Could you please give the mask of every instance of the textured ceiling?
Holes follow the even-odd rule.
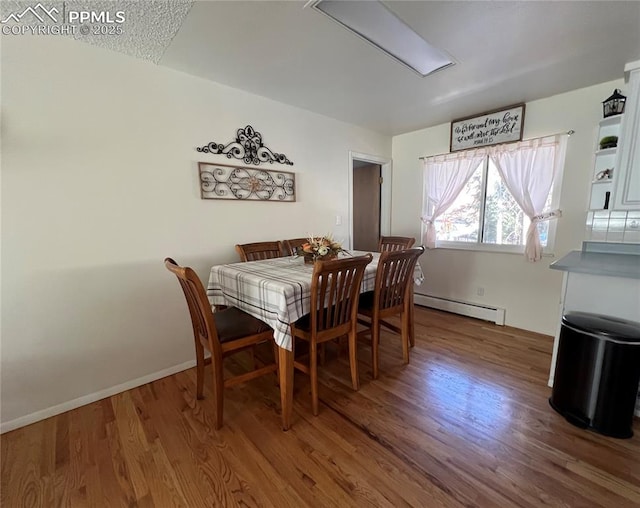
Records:
[[[57,9],[56,17],[60,20],[63,14],[71,11],[100,12],[110,12],[113,17],[118,10],[124,12],[125,22],[118,25],[123,29],[121,34],[94,34],[91,28],[86,36],[79,31],[81,23],[77,22],[69,23],[77,27],[73,36],[77,40],[119,52],[158,64],[167,48],[178,31],[193,4],[192,0],[134,1],[109,1],[87,0],[48,1],[42,0],[41,4],[49,11],[53,8]],[[0,14],[3,20],[11,13],[21,13],[29,7],[36,7],[39,1],[19,1],[1,0],[0,5]],[[28,13],[22,21],[24,23],[38,22],[32,13]],[[99,28],[99,24],[87,22],[82,24]],[[56,24],[44,15],[45,24]]]
[[[116,2],[102,1],[79,2],[75,1],[67,2],[67,9],[76,4],[88,4],[92,10],[103,10],[114,9],[114,3],[118,10],[124,11],[126,15],[126,21],[123,25],[123,34],[116,36],[90,35],[76,35],[76,39],[98,46],[121,52],[135,57],[159,63],[165,51],[182,25],[184,20],[192,6],[193,1],[187,0],[150,1],[120,1]]]

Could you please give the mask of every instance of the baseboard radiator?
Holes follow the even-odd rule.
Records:
[[[479,319],[493,322],[498,325],[505,325],[505,309],[454,300],[415,293],[414,296],[414,303],[419,305]]]

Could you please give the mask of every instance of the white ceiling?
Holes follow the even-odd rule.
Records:
[[[456,65],[423,78],[316,11],[304,6],[304,2],[195,2],[174,39],[165,52],[160,64],[263,96],[388,134],[398,134],[449,121],[453,119],[622,77],[625,62],[640,59],[640,2],[555,2],[390,1],[385,4],[430,43],[444,50],[453,57]]]
[[[179,13],[182,23],[158,63],[165,66],[387,134],[394,135],[450,121],[457,118],[521,102],[525,102],[622,77],[625,62],[640,59],[640,2],[586,1],[386,1],[386,6],[429,42],[451,55],[456,65],[423,78],[300,1],[236,1],[195,2],[187,14]],[[140,39],[154,38],[159,22],[155,22]],[[173,0],[182,9],[190,2]],[[144,2],[145,9],[152,11],[154,3]]]

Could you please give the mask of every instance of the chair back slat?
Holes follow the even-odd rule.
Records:
[[[297,249],[302,247],[305,243],[309,243],[307,238],[294,238],[292,239],[288,239],[283,241],[285,256],[292,256],[298,254]]]
[[[378,263],[375,286],[375,299],[374,306],[381,310],[389,309],[399,307],[403,305],[408,293],[413,276],[415,266],[420,255],[424,252],[424,247],[413,249],[382,252]]]
[[[202,284],[196,273],[190,267],[180,267],[172,258],[166,258],[165,265],[167,269],[176,275],[183,291],[188,307],[191,318],[194,335],[194,340],[200,340],[206,343],[209,348],[214,349],[220,349],[220,344],[211,307]]]
[[[358,297],[365,268],[372,258],[371,253],[364,256],[327,261],[320,261],[315,263],[311,289],[311,324],[312,330],[323,331],[343,325],[354,319],[357,312]]]
[[[410,249],[415,243],[415,238],[411,237],[389,236],[381,236],[379,241],[378,252],[394,251]]]
[[[204,340],[209,340],[209,335],[206,324],[206,320],[197,303],[196,291],[192,284],[185,280],[179,278],[179,282],[185,296],[195,333]]]
[[[237,244],[235,247],[240,257],[243,262],[269,259],[281,257],[283,256],[283,247],[282,242],[278,241],[268,242],[258,242],[246,244]]]

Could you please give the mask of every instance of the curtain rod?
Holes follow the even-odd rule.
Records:
[[[572,129],[565,132],[561,132],[553,134],[549,134],[544,136],[540,136],[535,138],[529,138],[524,140],[518,141],[520,142],[529,141],[546,137],[560,135],[565,135],[570,136],[576,132]],[[448,155],[456,152],[447,152],[443,153],[434,155],[424,156],[418,157],[419,160],[428,159],[426,158]],[[506,142],[501,144],[507,144]],[[482,146],[477,148],[483,148]],[[458,151],[464,151],[463,149]]]

